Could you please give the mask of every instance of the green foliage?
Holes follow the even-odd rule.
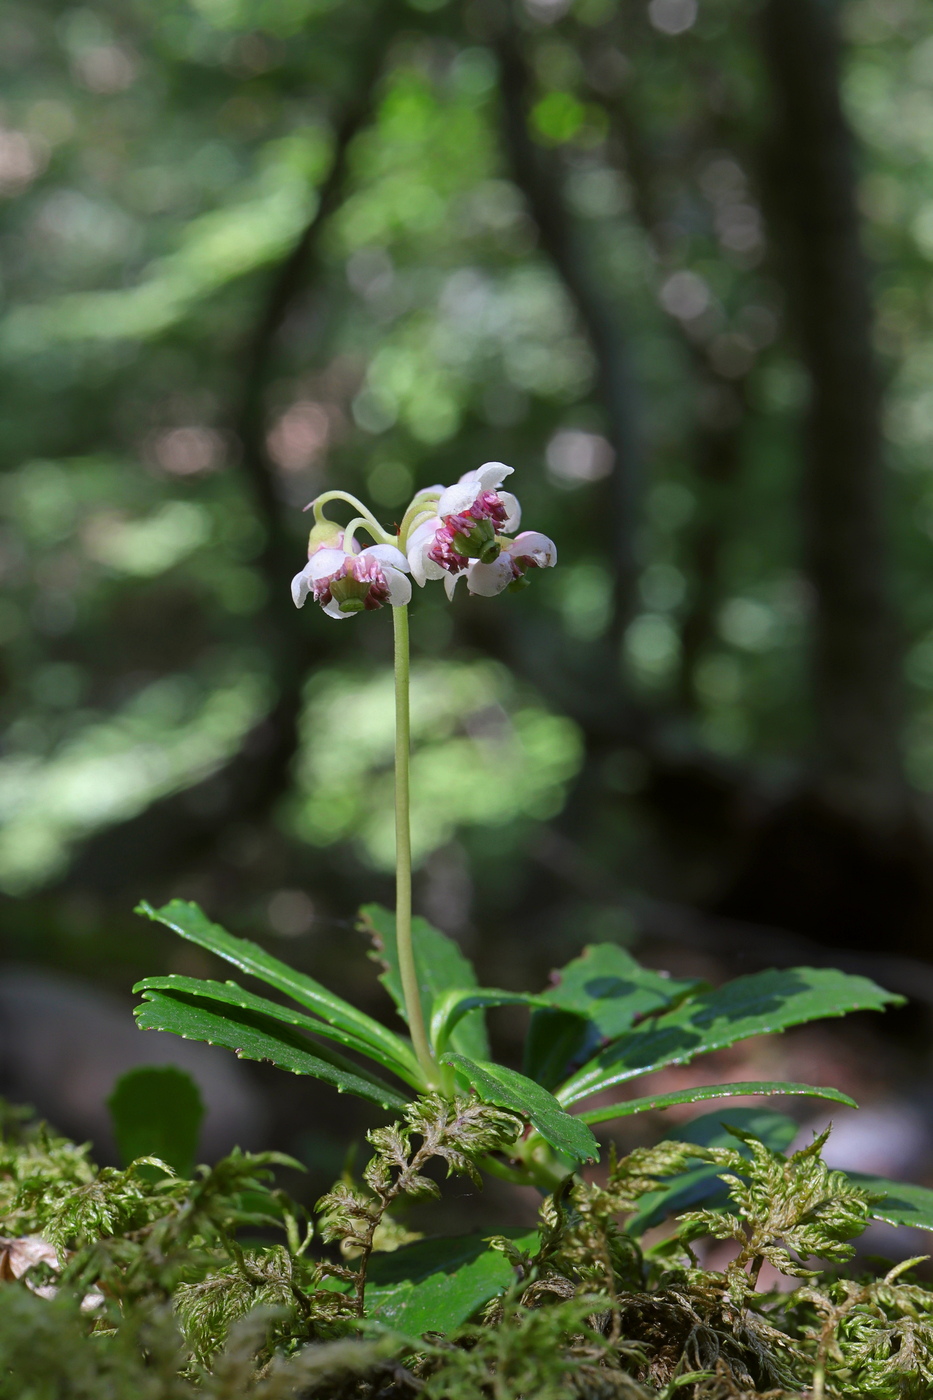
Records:
[[[640,1112],[659,1109],[720,1098],[746,1095],[767,1097],[776,1095],[789,1096],[800,1095],[828,1100],[857,1108],[855,1101],[848,1095],[837,1089],[780,1081],[740,1081],[731,1083],[721,1083],[705,1086],[694,1086],[689,1089],[625,1100],[621,1103],[579,1113],[580,1119],[588,1124],[597,1124]]]
[[[906,1225],[925,1230],[933,1230],[933,1189],[911,1183],[903,1183],[866,1174],[853,1172],[848,1174],[852,1180],[879,1198],[872,1211],[875,1217],[895,1226]]]
[[[843,1396],[852,1392],[869,1400],[924,1400],[933,1384],[933,1296],[928,1289],[898,1280],[917,1260],[908,1260],[898,1265],[880,1280],[862,1281],[839,1278],[822,1290],[802,1288],[798,1295],[798,1310],[805,1316],[809,1305],[815,1315],[814,1321],[803,1320],[801,1333],[817,1345],[817,1365],[830,1395]]]
[[[45,1124],[32,1122],[13,1115],[5,1117],[0,1144],[0,1215],[6,1233],[13,1235],[42,1234],[54,1219],[63,1197],[69,1192],[86,1187],[95,1181],[96,1171],[89,1158],[89,1146],[80,1147],[52,1132]]]
[[[545,1000],[556,1008],[577,1013],[592,1022],[603,1040],[614,1040],[630,1029],[636,1021],[649,1014],[674,1007],[689,995],[705,989],[705,985],[694,979],[674,979],[640,965],[631,954],[617,945],[608,943],[586,947],[580,956],[569,963],[559,972],[556,986],[543,994]]]
[[[98,1327],[76,1297],[63,1291],[51,1301],[16,1285],[0,1285],[0,1400],[231,1400],[248,1394],[252,1400],[293,1400],[299,1395],[341,1394],[343,1385],[370,1371],[378,1373],[389,1346],[353,1338],[303,1348],[298,1354],[266,1360],[271,1319],[260,1311],[233,1328],[223,1349],[214,1354],[210,1369],[184,1373],[186,1346],[169,1307],[133,1307],[107,1320],[113,1325]]]
[[[370,1264],[366,1307],[376,1319],[396,1331],[416,1337],[430,1331],[452,1332],[475,1315],[484,1304],[507,1291],[515,1278],[506,1252],[479,1234],[453,1238],[427,1239],[405,1244],[390,1253],[374,1254]],[[535,1252],[539,1232],[514,1230],[507,1233],[508,1245],[520,1254]]]
[[[360,1069],[344,1056],[277,1024],[280,1020],[299,1021],[298,1013],[256,1011],[252,1005],[266,1001],[229,987],[222,1001],[213,992],[213,984],[194,982],[195,992],[174,987],[175,979],[160,978],[139,985],[146,1002],[135,1013],[140,1029],[161,1030],[231,1049],[241,1058],[269,1061],[282,1069],[319,1078],[341,1092],[349,1092],[383,1108],[401,1108],[406,1100],[372,1073]],[[170,990],[155,989],[149,983],[170,984]],[[300,1017],[301,1022],[314,1029],[312,1018]],[[235,1006],[246,1000],[244,1009],[227,1009],[231,1003]],[[190,984],[194,979],[176,979]]]
[[[652,1392],[637,1383],[624,1368],[625,1348],[620,1348],[617,1339],[608,1339],[598,1326],[605,1309],[605,1297],[583,1295],[555,1301],[549,1307],[523,1307],[514,1296],[498,1307],[494,1325],[469,1326],[460,1330],[457,1345],[429,1359],[424,1394],[432,1400],[481,1400],[532,1395],[547,1400],[568,1400],[572,1397],[616,1397],[620,1400],[649,1400]],[[430,1366],[440,1364],[432,1376]]]
[[[191,1176],[194,1170],[204,1106],[197,1085],[188,1073],[173,1066],[141,1066],[128,1071],[117,1080],[108,1102],[118,1146],[125,1165],[140,1157],[153,1156],[165,1161],[179,1176]]]
[[[288,996],[315,1016],[314,1029],[317,1035],[333,1036],[349,1047],[358,1049],[410,1081],[412,1074],[418,1075],[417,1061],[409,1047],[403,1040],[305,974],[299,973],[252,942],[235,937],[219,926],[209,921],[196,904],[175,899],[159,911],[143,901],[137,911],[164,924],[180,935]],[[248,996],[235,987],[231,998],[241,995],[249,1006]],[[271,1014],[287,1019],[284,1008],[276,1008]],[[268,1011],[268,1004],[262,1004],[260,1014]]]
[[[901,1004],[904,999],[887,992],[865,978],[830,969],[800,967],[786,970],[771,970],[736,979],[713,991],[703,991],[682,1001],[675,1009],[648,1019],[610,1044],[578,1071],[557,1092],[562,1103],[568,1105],[630,1079],[671,1064],[686,1063],[702,1054],[725,1048],[751,1036],[770,1033],[819,1018],[843,1015],[856,1010],[880,1010],[890,1004]]]
[[[634,1212],[626,1221],[626,1230],[637,1235],[692,1206],[703,1205],[723,1206],[728,1198],[727,1187],[718,1174],[719,1170],[715,1164],[700,1163],[666,1181],[655,1189],[640,1194]],[[798,1124],[787,1116],[763,1109],[730,1108],[726,1111],[707,1114],[675,1127],[666,1134],[666,1138],[705,1146],[732,1147],[736,1141],[729,1128],[736,1127],[753,1136],[773,1150],[784,1151],[798,1133]],[[750,1148],[740,1140],[737,1149],[743,1156],[750,1156]]]
[[[792,1083],[745,1081],[648,1096],[574,1113],[568,1111],[597,1092],[673,1063],[681,1063],[749,1036],[856,1009],[879,1009],[898,999],[866,979],[827,969],[800,968],[740,978],[715,991],[696,981],[673,981],[639,965],[625,950],[606,944],[589,948],[560,972],[556,986],[537,996],[479,987],[473,968],[453,941],[420,918],[413,923],[414,954],[430,1050],[442,1071],[433,1081],[416,1059],[411,1044],[256,945],[233,936],[208,920],[196,905],[175,900],[159,912],[144,903],[139,910],[292,998],[307,1010],[294,1010],[228,982],[173,976],[146,978],[136,986],[146,1001],[135,1013],[140,1027],[165,1030],[228,1047],[245,1058],[266,1059],[295,1073],[308,1074],[387,1109],[404,1110],[407,1099],[370,1070],[320,1042],[327,1038],[391,1071],[411,1087],[472,1090],[480,1101],[522,1115],[536,1131],[515,1147],[513,1177],[549,1187],[575,1164],[598,1158],[598,1145],[589,1125],[642,1111],[732,1095],[805,1094],[850,1104],[854,1101],[838,1090]],[[532,1075],[489,1061],[484,1012],[488,1007],[523,1004],[533,1008],[523,1060]],[[383,983],[404,1016],[394,915],[374,904],[361,911],[360,927],[372,937]],[[579,1069],[573,1067],[598,1045],[600,1051]]]

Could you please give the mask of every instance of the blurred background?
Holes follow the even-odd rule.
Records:
[[[314,1190],[334,1174],[365,1112],[311,1084],[132,1026],[130,986],[142,974],[215,972],[208,957],[131,913],[137,899],[196,898],[211,916],[390,1017],[353,919],[360,902],[392,899],[390,619],[385,611],[338,630],[318,609],[294,610],[288,583],[305,559],[307,500],[332,486],[359,493],[391,524],[416,487],[450,480],[492,458],[512,464],[527,526],[555,537],[561,562],[520,595],[488,600],[427,590],[413,606],[416,907],[465,946],[490,985],[538,986],[588,940],[618,940],[652,964],[713,979],[804,961],[864,972],[912,999],[903,1012],[799,1031],[667,1075],[672,1087],[747,1074],[840,1084],[867,1105],[858,1119],[839,1114],[834,1160],[870,1171],[933,1180],[931,1049],[933,883],[933,13],[916,0],[104,0],[83,5],[7,0],[0,18],[0,459],[0,538],[3,748],[0,757],[0,1087],[111,1153],[103,1102],[117,1071],[138,1060],[189,1064],[212,1104],[206,1151],[273,1143],[308,1162]],[[511,1010],[493,1025],[505,1055],[520,1032]]]

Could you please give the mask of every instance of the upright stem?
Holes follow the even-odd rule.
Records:
[[[396,933],[400,976],[407,1018],[414,1048],[429,1085],[436,1086],[437,1067],[430,1049],[423,1016],[412,939],[411,854],[410,817],[410,699],[409,630],[407,606],[396,606],[392,608],[394,625],[395,702],[396,706],[395,763],[396,877]]]

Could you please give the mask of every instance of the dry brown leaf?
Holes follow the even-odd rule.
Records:
[[[56,1269],[60,1268],[59,1258],[54,1248],[40,1236],[30,1236],[11,1238],[0,1236],[0,1280],[10,1281],[19,1279],[30,1267],[41,1262],[47,1263]]]

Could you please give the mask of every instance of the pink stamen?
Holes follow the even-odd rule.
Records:
[[[467,567],[468,559],[453,549],[453,534],[461,532],[455,522],[464,520],[466,517],[449,516],[441,529],[435,532],[434,543],[428,554],[429,558],[450,573],[458,573]],[[468,529],[472,527],[472,521],[467,521]]]
[[[331,585],[341,577],[351,576],[361,583],[370,583],[370,588],[363,600],[364,608],[368,610],[375,610],[382,607],[389,599],[389,588],[379,561],[371,556],[348,557],[339,570],[327,577],[314,581],[312,588],[314,600],[326,606],[332,599]]]
[[[508,513],[505,505],[497,493],[491,490],[480,493],[469,510],[474,519],[479,520],[486,518],[490,519],[497,525],[503,525],[508,517]]]
[[[467,511],[446,516],[440,529],[435,532],[433,545],[427,552],[429,558],[445,570],[453,574],[459,573],[467,567],[469,560],[452,546],[455,534],[469,540],[477,524],[488,519],[496,526],[504,525],[508,517],[507,508],[495,491],[486,491],[479,494]]]

